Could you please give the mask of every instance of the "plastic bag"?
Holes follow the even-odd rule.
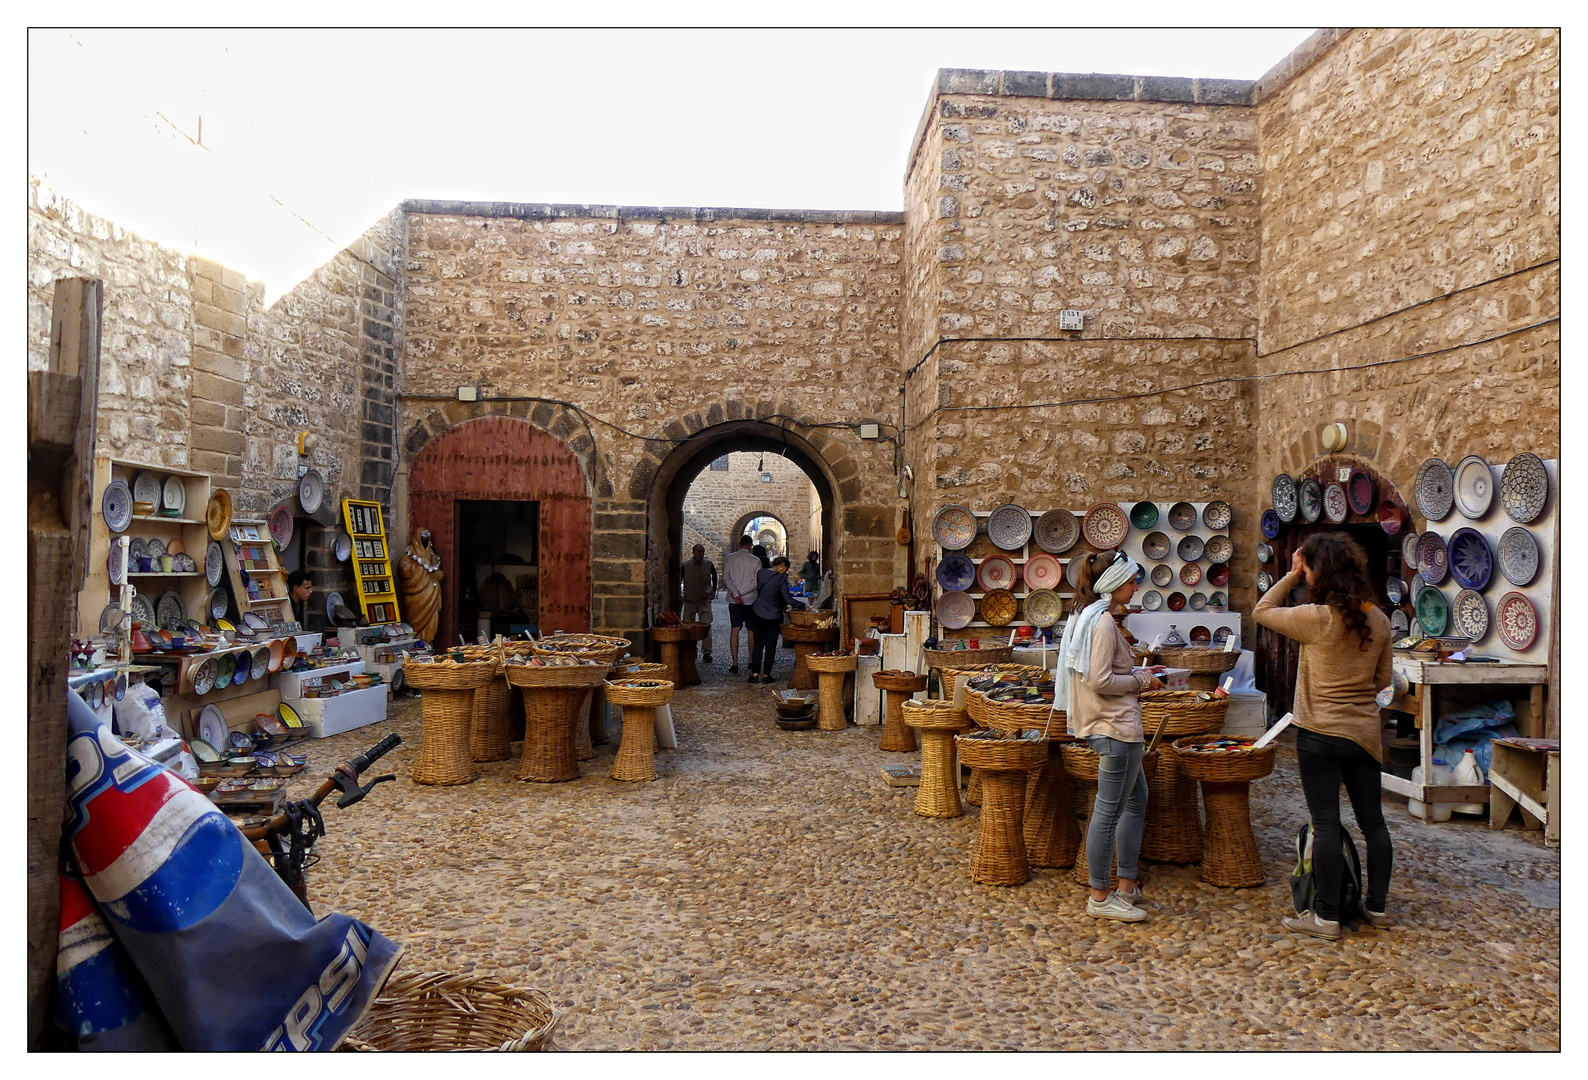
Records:
[[[123,700],[114,702],[114,715],[116,730],[122,734],[136,735],[149,740],[157,739],[167,730],[165,714],[159,693],[151,686],[141,682],[128,684]]]

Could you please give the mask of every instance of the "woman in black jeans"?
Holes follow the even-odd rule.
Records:
[[[772,561],[771,568],[759,570],[757,595],[752,608],[752,636],[749,683],[769,683],[774,681],[771,674],[784,611],[790,608],[804,609],[804,605],[792,596],[787,580],[790,564],[789,558],[780,557]]]
[[[1339,793],[1344,785],[1367,846],[1367,881],[1364,917],[1375,928],[1393,925],[1385,910],[1392,865],[1391,839],[1381,809],[1381,721],[1374,695],[1391,681],[1391,636],[1388,619],[1373,602],[1363,549],[1349,537],[1336,533],[1311,536],[1293,556],[1291,571],[1263,596],[1252,613],[1255,621],[1301,643],[1293,709],[1298,767],[1314,833],[1315,910],[1283,921],[1289,931],[1334,940],[1340,935],[1338,900],[1343,872]],[[1285,599],[1304,579],[1313,602],[1285,608]]]

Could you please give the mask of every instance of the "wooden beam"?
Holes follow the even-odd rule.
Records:
[[[103,286],[97,278],[69,278],[56,281],[48,371],[29,373],[28,535],[27,548],[28,701],[27,942],[28,1045],[33,1049],[43,1048],[51,1028],[50,1006],[58,939],[60,838],[63,816],[66,735],[66,686],[75,597],[87,573]]]

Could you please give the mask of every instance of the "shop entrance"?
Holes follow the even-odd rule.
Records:
[[[456,531],[460,582],[458,594],[457,626],[470,641],[481,629],[489,638],[497,634],[509,635],[526,630],[539,633],[539,500],[502,501],[460,500],[456,502],[458,518]]]

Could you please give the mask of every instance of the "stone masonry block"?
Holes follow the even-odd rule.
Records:
[[[1124,75],[1085,74],[1055,74],[1053,78],[1052,97],[1061,100],[1134,100],[1136,88],[1134,76]]]
[[[1205,104],[1240,105],[1251,105],[1256,82],[1245,80],[1213,79],[1200,78],[1195,80],[1195,101]]]
[[[247,380],[247,364],[237,357],[215,352],[209,349],[193,348],[191,361],[193,369],[241,382]]]
[[[244,385],[239,382],[209,374],[200,370],[192,373],[192,391],[194,399],[200,399],[227,405],[242,406],[244,402]]]
[[[198,325],[222,332],[242,339],[248,335],[247,320],[242,315],[210,305],[202,304],[194,304],[194,318]]]
[[[245,448],[245,439],[242,433],[211,427],[195,427],[191,435],[190,444],[193,449],[235,456],[241,455]]]
[[[1176,102],[1191,102],[1196,99],[1194,81],[1188,78],[1153,76],[1144,76],[1139,79],[1140,85],[1138,100],[1145,101]]]
[[[1048,97],[1050,74],[1043,72],[1003,71],[1001,94],[1008,96]]]

